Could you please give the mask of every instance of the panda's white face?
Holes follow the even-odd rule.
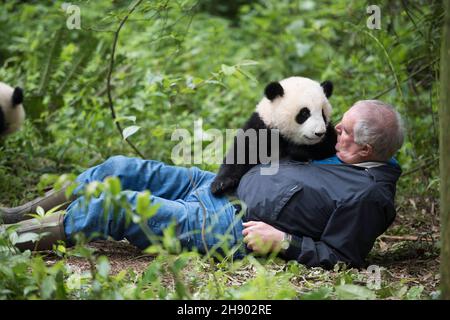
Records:
[[[320,83],[307,78],[299,77],[290,77],[279,82],[282,88],[283,96],[277,96],[271,100],[267,97],[264,97],[257,106],[257,112],[266,125],[271,128],[278,129],[281,135],[287,138],[296,144],[307,145],[315,144],[321,141],[325,135],[328,124],[330,120],[332,109],[330,104]]]
[[[13,88],[6,84],[0,81],[0,136],[9,134],[14,132],[18,130],[22,124],[25,118],[25,112],[22,104],[23,100],[23,94],[21,88]]]

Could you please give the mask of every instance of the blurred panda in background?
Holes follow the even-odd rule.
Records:
[[[14,88],[0,81],[0,140],[7,135],[12,133],[18,130],[21,126],[25,118],[25,112],[22,104],[23,102],[23,90],[19,87]]]

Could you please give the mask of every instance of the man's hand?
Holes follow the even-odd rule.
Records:
[[[272,251],[279,251],[284,237],[285,233],[275,228],[270,225],[263,222],[257,221],[249,221],[243,223],[244,229],[242,233],[244,237],[244,241],[250,249],[258,253],[265,254]]]

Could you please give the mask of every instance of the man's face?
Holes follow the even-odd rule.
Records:
[[[341,121],[337,124],[335,128],[338,136],[337,140],[336,149],[336,154],[339,159],[346,163],[352,164],[361,162],[367,160],[368,152],[370,147],[366,145],[364,146],[357,144],[354,140],[354,131],[353,133],[354,126],[359,115],[358,108],[352,107],[345,113]]]

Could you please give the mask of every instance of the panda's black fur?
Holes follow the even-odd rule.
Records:
[[[335,155],[335,147],[337,140],[337,136],[333,125],[330,120],[328,124],[322,110],[322,114],[326,127],[325,137],[317,144],[309,145],[304,144],[300,145],[283,136],[283,132],[279,132],[279,159],[285,159],[287,158],[299,161],[319,160]],[[231,192],[237,187],[243,175],[256,165],[261,163],[259,156],[257,158],[258,164],[250,164],[250,153],[255,152],[259,155],[259,135],[256,135],[257,139],[256,146],[251,146],[248,139],[245,140],[245,164],[237,164],[237,136],[234,137],[233,147],[234,153],[233,165],[225,162],[230,153],[225,157],[217,175],[211,185],[211,192],[215,195],[219,195]],[[258,112],[254,112],[242,128],[244,132],[249,129],[253,129],[257,132],[261,129],[266,129],[268,133],[267,136],[268,140],[267,147],[268,153],[271,149],[270,132],[271,128],[268,127],[261,118]],[[284,93],[283,87],[277,82],[273,82],[265,87],[265,96],[272,101],[278,97],[282,97]],[[331,96],[334,87],[330,81],[320,83],[327,99]],[[301,118],[302,109],[297,116]],[[303,119],[297,119],[298,124]]]
[[[6,132],[6,128],[7,129],[5,120],[4,116],[1,105],[0,108],[0,135],[2,135],[2,133]]]

